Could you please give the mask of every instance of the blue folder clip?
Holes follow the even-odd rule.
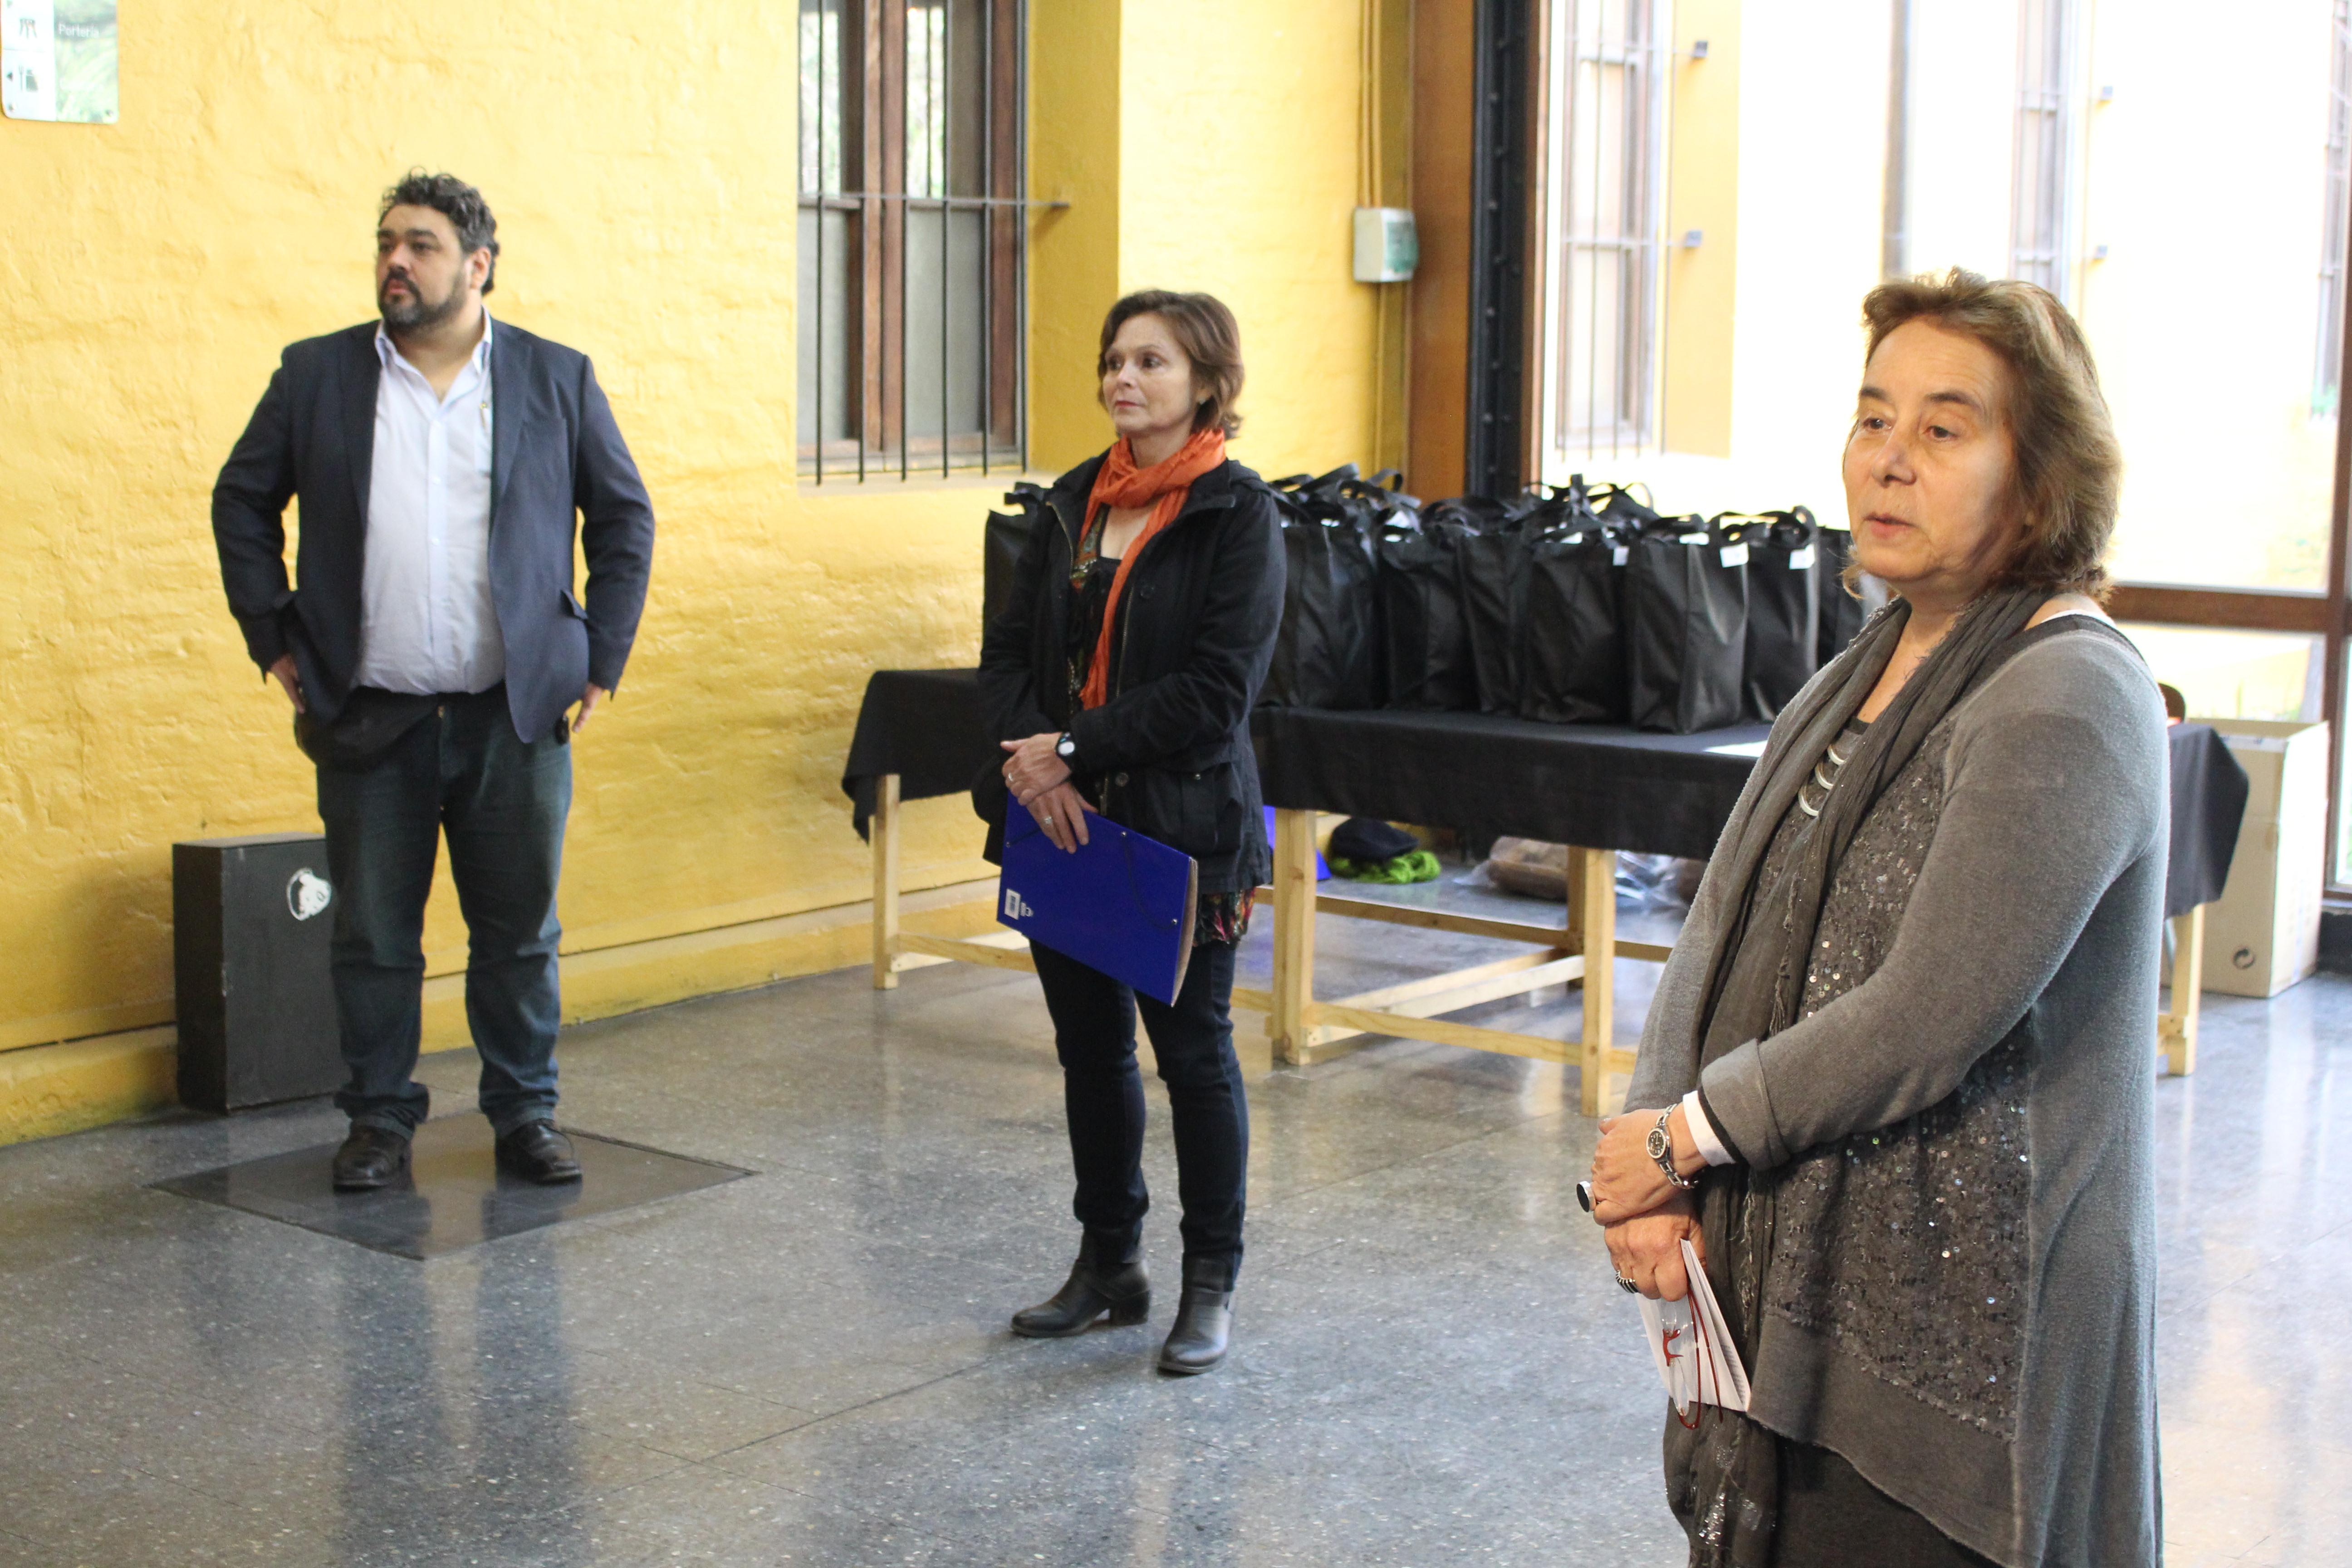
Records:
[[[1001,870],[998,917],[1000,923],[1161,1002],[1172,1005],[1182,984],[1192,950],[1199,868],[1192,858],[1088,810],[1085,816],[1089,840],[1074,854],[1056,847],[1028,812],[1015,805],[1009,813]]]

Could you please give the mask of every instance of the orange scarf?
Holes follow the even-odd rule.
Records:
[[[1108,699],[1110,647],[1118,606],[1130,572],[1149,542],[1171,523],[1183,507],[1192,482],[1225,461],[1225,437],[1222,429],[1213,426],[1196,431],[1174,455],[1148,468],[1136,468],[1129,442],[1123,437],[1109,450],[1095,479],[1088,500],[1089,527],[1097,507],[1131,509],[1150,504],[1153,507],[1142,531],[1123,553],[1114,575],[1080,700],[1084,710],[1101,706]]]

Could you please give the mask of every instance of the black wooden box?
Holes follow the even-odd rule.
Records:
[[[322,835],[278,834],[178,843],[173,847],[179,1096],[184,1105],[216,1113],[326,1093],[345,1081],[329,968],[333,900]]]

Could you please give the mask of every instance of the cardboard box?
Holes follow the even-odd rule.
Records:
[[[2329,732],[2326,723],[2214,718],[2195,721],[2211,723],[2250,777],[2250,795],[2223,896],[2207,910],[2203,955],[2204,990],[2267,998],[2309,976],[2317,968],[2320,917],[2324,886]]]

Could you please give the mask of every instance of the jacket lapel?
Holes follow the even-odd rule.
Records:
[[[491,349],[491,390],[493,437],[493,468],[491,479],[490,527],[495,536],[507,486],[519,447],[525,398],[528,345],[522,334],[510,326],[495,328]]]
[[[373,324],[353,329],[351,338],[352,352],[348,354],[341,382],[341,425],[353,492],[355,524],[363,539],[371,498],[373,444],[381,366]]]

